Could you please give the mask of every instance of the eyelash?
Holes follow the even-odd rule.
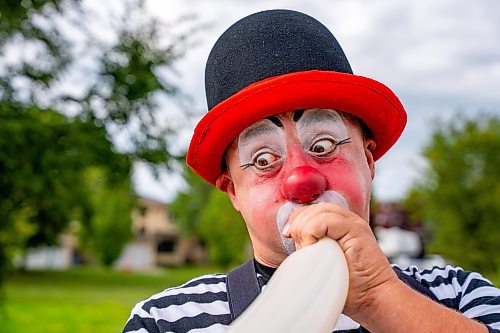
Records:
[[[347,138],[340,141],[335,144],[335,150],[339,145],[348,144],[346,143],[351,143],[351,139],[352,138],[348,137]]]
[[[333,148],[332,151],[333,152],[340,146],[344,144],[351,143],[351,139],[352,138],[348,137],[335,143]],[[255,166],[255,162],[251,162],[253,163],[248,163],[240,165],[240,168],[244,170],[250,167]]]
[[[243,170],[255,165],[255,163],[248,163],[246,164],[240,165],[240,168],[243,169]]]
[[[351,139],[352,138],[348,137],[344,139],[339,141],[339,142],[334,143],[334,149],[333,147],[332,152],[334,152],[338,147],[339,146],[349,143],[351,143]]]
[[[256,162],[251,162],[253,163],[249,163],[241,165],[240,166],[243,170],[249,168],[247,167],[255,166],[256,164]],[[259,169],[260,171],[264,171],[270,168],[274,165],[274,163],[266,167]],[[258,156],[265,153],[273,155],[275,155],[268,151],[265,151],[257,155]]]

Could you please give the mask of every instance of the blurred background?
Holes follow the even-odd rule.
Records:
[[[134,304],[150,295],[204,273],[224,272],[249,258],[251,251],[244,223],[224,195],[199,179],[183,162],[195,124],[206,111],[204,91],[204,65],[211,48],[220,34],[235,21],[257,11],[274,8],[296,9],[317,18],[333,32],[344,49],[356,74],[373,78],[392,88],[408,111],[408,126],[398,143],[377,165],[370,222],[384,252],[394,264],[427,267],[448,263],[479,272],[500,285],[500,49],[500,2],[493,0],[448,0],[409,2],[390,0],[371,2],[360,0],[270,1],[146,0],[109,1],[85,0],[5,0],[0,2],[0,305],[0,332],[120,332]]]

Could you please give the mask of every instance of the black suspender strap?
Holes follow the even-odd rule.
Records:
[[[260,293],[260,289],[257,278],[253,259],[252,259],[230,271],[227,276],[227,289],[228,299],[231,315],[231,319],[234,320],[251,304]],[[437,298],[429,289],[414,278],[405,274],[398,268],[393,268],[399,279],[415,290],[422,294],[427,296],[433,300],[439,302]]]
[[[228,299],[232,320],[236,319],[255,299],[260,294],[260,289],[257,278],[253,258],[245,263],[235,268],[228,273],[227,278],[227,289]]]

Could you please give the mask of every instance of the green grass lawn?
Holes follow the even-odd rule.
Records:
[[[121,332],[133,306],[139,301],[148,297],[168,287],[178,285],[196,276],[217,271],[212,268],[186,267],[165,270],[159,273],[149,274],[130,273],[86,268],[60,272],[54,271],[30,272],[17,273],[9,279],[5,285],[5,303],[0,328],[0,332],[19,333],[62,333],[71,332],[78,333]]]
[[[59,272],[55,271],[31,272],[18,273],[11,277],[4,286],[5,298],[4,316],[0,317],[0,332],[17,333],[65,333],[69,332],[80,333],[121,332],[133,306],[139,301],[148,297],[168,287],[178,285],[196,276],[222,270],[213,268],[185,267],[166,270],[155,274],[145,274],[118,272],[109,270],[85,268]],[[500,280],[497,276],[489,276],[495,277],[494,282],[498,287]]]

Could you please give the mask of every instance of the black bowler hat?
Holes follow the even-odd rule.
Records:
[[[373,154],[375,160],[381,157],[398,139],[406,123],[406,113],[399,100],[389,88],[374,80],[353,74],[349,63],[342,49],[335,38],[325,26],[310,16],[292,10],[269,10],[250,15],[237,22],[225,31],[216,42],[208,58],[205,75],[205,85],[209,112],[198,123],[187,154],[187,163],[202,177],[214,185],[221,171],[221,164],[224,153],[231,141],[250,125],[266,117],[280,113],[299,109],[316,108],[334,109],[357,116],[370,128],[377,144]]]

